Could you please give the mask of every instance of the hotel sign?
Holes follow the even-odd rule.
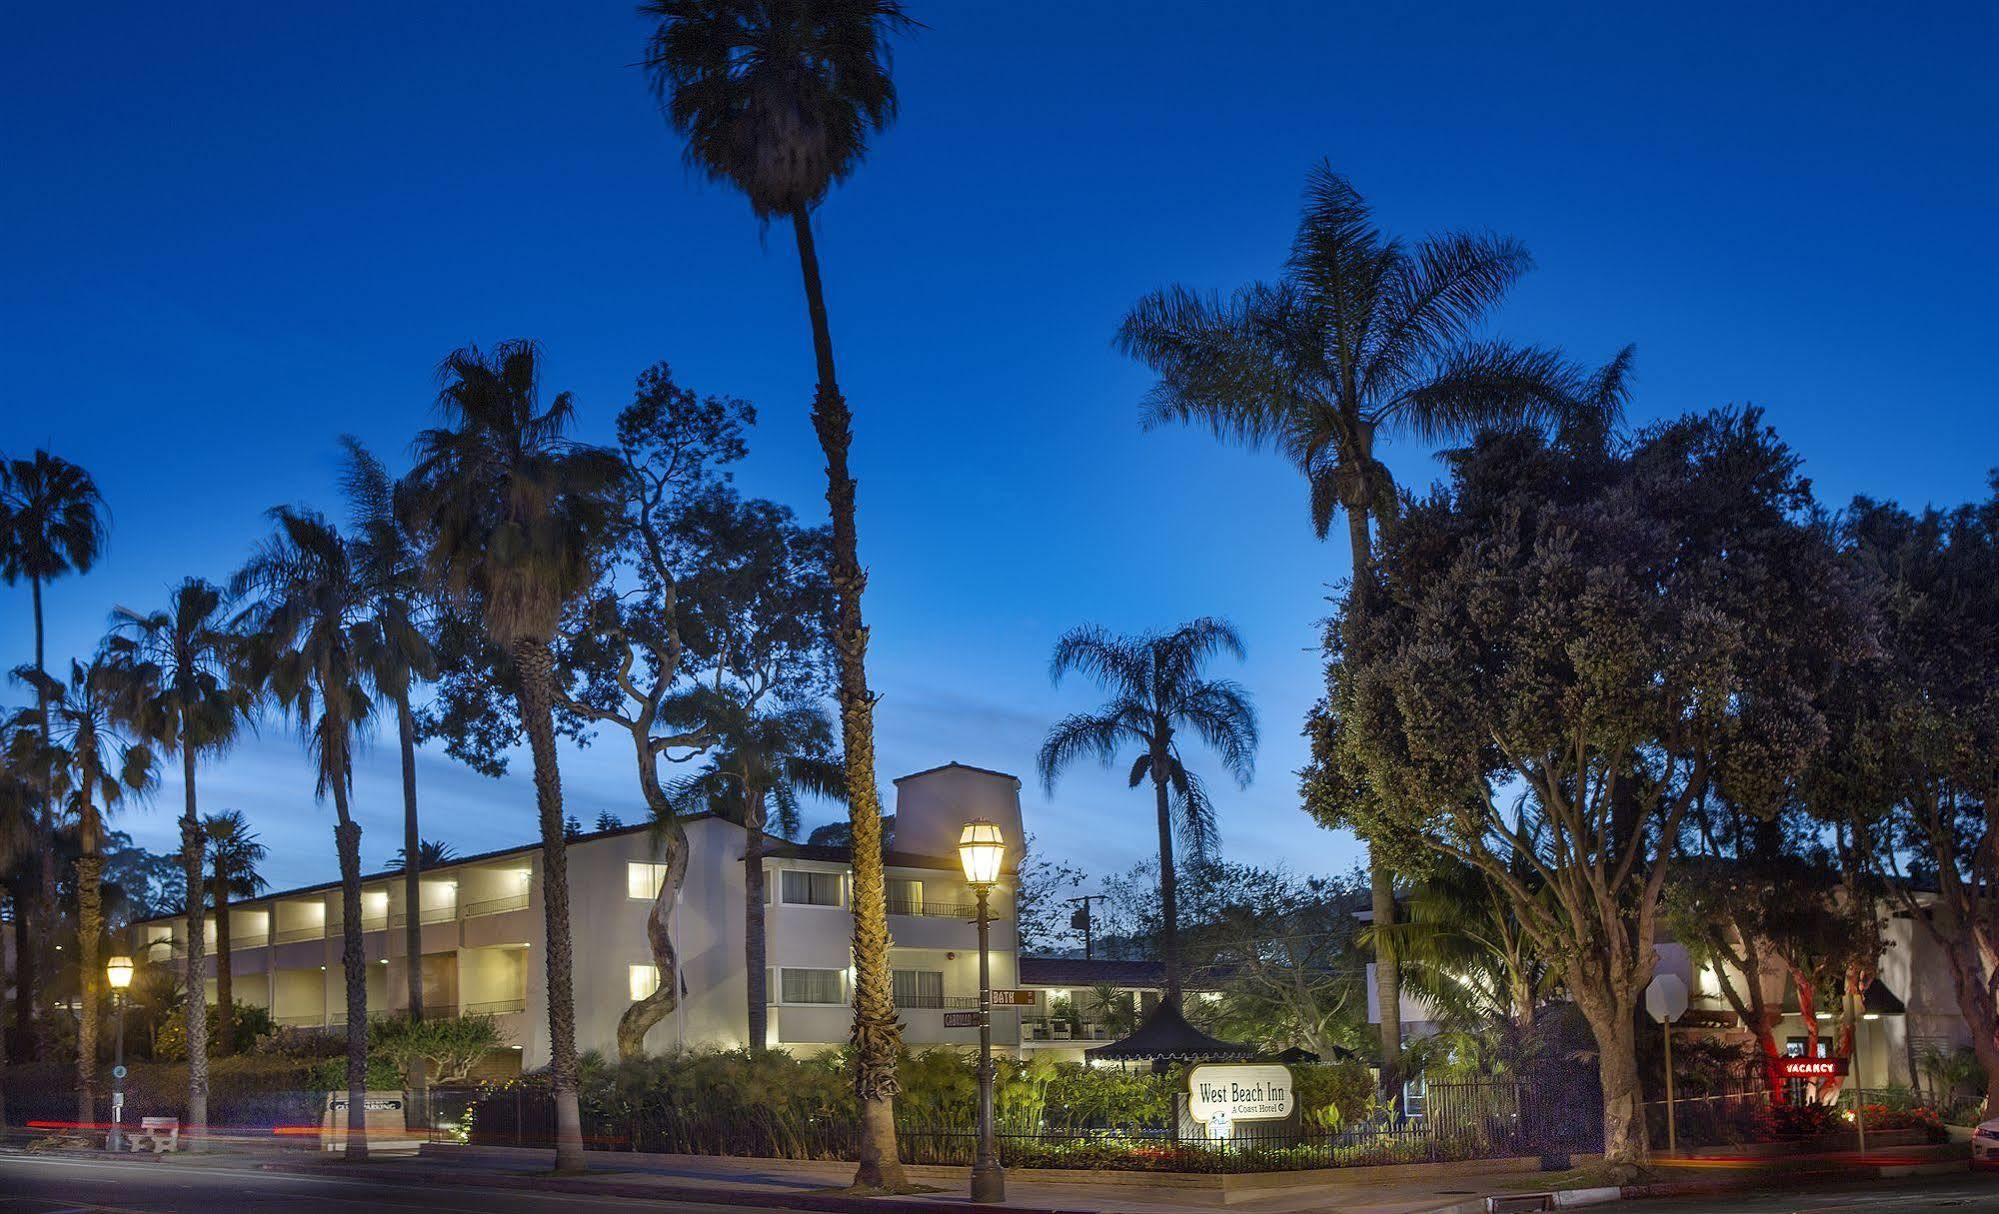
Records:
[[[1778,1076],[1787,1079],[1820,1079],[1846,1076],[1849,1070],[1849,1061],[1845,1058],[1784,1058],[1776,1060],[1775,1066]]]
[[[1192,1068],[1188,1076],[1189,1112],[1193,1120],[1204,1123],[1250,1121],[1281,1120],[1290,1116],[1297,1106],[1290,1069],[1282,1064],[1256,1064],[1199,1065]]]

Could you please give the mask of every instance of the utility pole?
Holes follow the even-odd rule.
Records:
[[[1084,895],[1064,900],[1070,903],[1079,905],[1077,910],[1072,913],[1070,924],[1071,930],[1080,930],[1084,933],[1085,960],[1093,960],[1093,920],[1091,906],[1092,902],[1105,900],[1106,895]]]

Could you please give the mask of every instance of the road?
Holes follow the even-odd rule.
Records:
[[[272,1173],[236,1165],[95,1161],[11,1154],[0,1156],[0,1214],[220,1214],[225,1211],[252,1214],[352,1214],[374,1210],[431,1214],[532,1214],[559,1209],[597,1211],[601,1214],[668,1209],[674,1214],[744,1214],[745,1206],[507,1191],[493,1188],[448,1188]]]
[[[1943,1210],[1953,1214],[1999,1214],[1999,1178],[1988,1174],[1964,1174],[1935,1178],[1872,1182],[1864,1185],[1827,1187],[1726,1197],[1663,1199],[1623,1202],[1602,1208],[1615,1214],[1691,1214],[1695,1211],[1714,1211],[1718,1214],[1934,1214]]]

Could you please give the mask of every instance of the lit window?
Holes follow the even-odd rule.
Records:
[[[628,967],[630,996],[633,1002],[638,1002],[651,996],[658,988],[660,980],[659,971],[655,965],[632,965]]]
[[[842,971],[836,970],[784,968],[780,970],[781,1002],[789,1004],[839,1004],[844,1003]]]
[[[632,862],[627,864],[628,897],[637,900],[651,901],[657,898],[667,877],[669,866],[662,864]]]
[[[839,873],[796,870],[784,870],[781,874],[781,899],[786,904],[836,907],[841,905],[841,877]]]
[[[892,989],[895,1006],[905,1008],[940,1008],[944,1007],[943,990],[943,975],[941,971],[898,970],[892,971]]]
[[[886,882],[887,913],[896,914],[921,915],[923,911],[923,884],[920,880],[903,878],[890,878]]]

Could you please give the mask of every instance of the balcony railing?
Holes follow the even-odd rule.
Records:
[[[385,930],[389,925],[389,916],[385,913],[381,915],[364,916],[361,922],[361,930],[365,932],[370,931]],[[344,928],[344,920],[336,920],[329,923],[326,930],[329,937],[341,934]]]
[[[978,996],[959,996],[912,994],[899,994],[894,999],[895,1007],[907,1009],[951,1010],[977,1010],[979,1006]]]
[[[526,1004],[524,996],[519,998],[465,1004],[461,1009],[461,1015],[495,1015],[524,1012]]]
[[[280,930],[273,935],[274,943],[281,944],[324,939],[327,931],[324,924]]]
[[[298,1027],[322,1027],[326,1021],[323,1013],[288,1015],[273,1017],[273,1023],[281,1026]]]
[[[459,917],[457,905],[425,908],[420,913],[420,922],[425,925],[452,922]],[[408,915],[406,911],[398,911],[391,916],[390,925],[396,927],[406,926],[408,922]]]
[[[947,918],[970,920],[975,918],[977,912],[976,903],[950,903],[924,899],[888,898],[887,903],[887,912],[892,915]],[[1003,904],[996,900],[989,904],[989,913],[994,920],[1003,920],[1007,918]]]
[[[1045,1041],[1107,1041],[1114,1038],[1111,1029],[1103,1023],[1084,1021],[1079,1027],[1068,1020],[1051,1020],[1044,1017],[1024,1018],[1021,1024],[1021,1040],[1025,1043]]]
[[[528,908],[530,904],[530,896],[528,892],[524,892],[499,898],[481,900],[465,904],[463,908],[463,917],[469,918]]]

